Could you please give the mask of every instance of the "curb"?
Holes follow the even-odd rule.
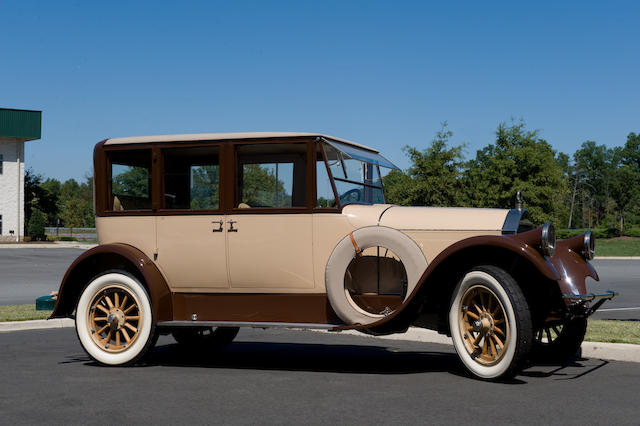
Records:
[[[64,328],[75,327],[75,322],[71,319],[65,318],[63,319],[41,320],[20,321],[0,322],[0,332],[22,331],[29,330]]]
[[[619,361],[640,363],[640,345],[616,343],[592,342],[583,342],[581,348],[583,357],[587,357],[610,360]],[[397,340],[452,345],[451,338],[436,332],[436,331],[412,327],[407,332],[383,336],[375,336],[366,334],[353,330],[340,331],[339,334],[350,335],[386,340]],[[29,330],[64,328],[71,328],[75,326],[74,320],[66,318],[64,319],[40,320],[5,322],[0,322],[0,332],[22,331]],[[311,329],[296,329],[301,330],[325,333],[336,333],[323,330]]]
[[[59,248],[76,248],[89,249],[97,246],[99,244],[90,243],[68,242],[59,242],[55,243],[31,244],[18,243],[6,244],[0,244],[0,249],[11,249],[34,248],[42,249]]]

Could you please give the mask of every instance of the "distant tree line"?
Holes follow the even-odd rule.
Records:
[[[31,168],[25,172],[25,222],[27,226],[27,234],[35,239],[44,238],[44,226],[62,226],[70,228],[81,227],[95,227],[95,221],[93,209],[93,177],[87,176],[84,181],[79,183],[74,178],[63,182],[53,178],[44,178],[40,175],[35,173]]]
[[[503,123],[497,127],[495,141],[476,152],[475,158],[465,161],[463,155],[464,145],[448,146],[452,134],[445,123],[425,149],[408,146],[404,148],[411,165],[406,171],[393,170],[384,179],[388,202],[403,205],[512,208],[517,190],[522,191],[525,205],[533,222],[539,224],[551,219],[559,228],[603,228],[613,235],[629,234],[632,226],[640,224],[640,135],[631,132],[621,146],[610,148],[587,140],[572,156],[556,151],[534,130],[527,130],[524,122],[516,122],[508,125]]]

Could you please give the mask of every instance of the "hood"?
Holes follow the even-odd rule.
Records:
[[[505,209],[473,208],[443,207],[405,207],[390,205],[375,205],[371,206],[359,205],[348,205],[343,210],[343,214],[347,215],[350,222],[356,227],[376,225],[385,226],[401,230],[467,231],[502,231],[509,210]]]

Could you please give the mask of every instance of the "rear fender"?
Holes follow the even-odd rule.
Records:
[[[154,263],[142,252],[136,248],[126,244],[117,243],[98,246],[86,251],[75,260],[68,269],[61,283],[56,304],[50,319],[57,318],[71,317],[75,309],[81,292],[89,281],[99,273],[112,269],[124,269],[136,276],[148,291],[151,301],[154,322],[173,320],[172,298],[170,290],[164,278]]]

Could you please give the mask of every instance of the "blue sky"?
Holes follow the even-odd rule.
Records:
[[[377,148],[403,169],[409,164],[401,149],[406,144],[424,148],[445,119],[454,133],[452,144],[467,143],[467,157],[493,140],[497,123],[523,118],[558,150],[572,154],[585,139],[612,146],[623,144],[629,132],[640,132],[640,7],[631,2],[530,2],[530,6],[491,2],[446,2],[305,1],[105,2],[0,1],[0,106],[43,110],[43,139],[26,145],[26,166],[48,177],[81,179],[90,169],[93,144],[107,137],[172,133],[246,131],[316,131],[351,139]]]

